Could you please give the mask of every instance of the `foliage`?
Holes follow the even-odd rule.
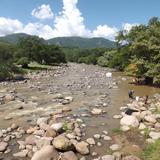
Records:
[[[147,25],[141,25],[132,27],[132,28],[129,32],[123,31],[119,32],[119,33],[116,39],[119,46],[117,52],[119,52],[119,58],[114,57],[112,58],[117,60],[122,58],[123,59],[126,55],[126,60],[128,63],[129,61],[128,66],[124,65],[124,67],[122,67],[129,75],[134,76],[137,78],[142,78],[145,82],[147,84],[149,83],[160,84],[160,63],[159,65],[160,59],[160,22],[159,18],[155,17],[154,17],[149,20],[149,21]],[[122,60],[119,64],[117,64],[113,63],[112,67],[119,66],[120,66],[120,68],[124,61]]]
[[[21,71],[14,65],[13,60],[12,48],[13,49],[10,45],[3,44],[0,44],[0,80],[5,80],[6,78],[10,78],[14,76],[15,73],[19,73]]]
[[[160,139],[158,140],[154,143],[153,144],[149,144],[149,145],[144,151],[142,154],[142,158],[145,160],[159,160],[160,156]]]

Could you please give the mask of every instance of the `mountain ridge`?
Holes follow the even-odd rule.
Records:
[[[116,43],[107,39],[100,37],[87,38],[83,37],[73,36],[71,37],[57,37],[46,40],[45,41],[49,44],[53,44],[58,45],[62,47],[70,47],[87,48],[114,48],[116,47]],[[0,42],[10,43],[13,44],[17,44],[20,38],[25,38],[31,36],[33,36],[28,34],[22,33],[15,33],[17,34],[12,34],[1,37],[0,38]]]

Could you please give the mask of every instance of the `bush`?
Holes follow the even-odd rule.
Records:
[[[22,66],[22,68],[28,68],[29,61],[27,57],[23,57],[19,59],[17,63],[17,64]]]

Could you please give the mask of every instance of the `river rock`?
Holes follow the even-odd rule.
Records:
[[[96,139],[100,139],[101,137],[101,135],[99,134],[95,134],[93,137]]]
[[[18,157],[22,158],[26,157],[29,151],[27,150],[23,150],[19,152],[13,154],[14,157]]]
[[[133,116],[127,115],[128,116],[124,116],[120,121],[120,124],[123,126],[128,126],[131,127],[129,126],[134,127],[138,127],[139,126],[139,122],[137,118]]]
[[[112,151],[116,151],[120,149],[120,146],[118,144],[114,144],[109,147]]]
[[[57,151],[55,150],[53,146],[47,145],[49,146],[45,146],[38,151],[34,154],[31,160],[58,160],[59,155]]]
[[[8,143],[2,141],[1,143],[0,141],[0,152],[2,152],[6,150],[8,145]]]
[[[157,122],[155,116],[153,115],[148,115],[144,117],[145,121],[149,122],[150,123],[156,123]]]
[[[149,135],[152,139],[156,140],[160,138],[160,132],[156,132],[152,131],[149,133]]]
[[[91,145],[95,145],[96,143],[94,139],[92,138],[88,138],[86,141],[87,143]]]
[[[15,100],[15,96],[11,94],[7,94],[6,96],[5,94],[4,101],[9,102],[10,101],[14,101]]]
[[[89,154],[88,144],[86,142],[82,141],[83,142],[80,142],[75,145],[77,152],[78,152],[83,155]]]
[[[63,123],[54,123],[56,124],[52,124],[51,127],[52,129],[58,132],[62,130],[63,126]]]
[[[144,130],[146,127],[147,126],[143,123],[140,123],[139,128],[139,130]]]
[[[136,156],[132,155],[129,156],[125,156],[127,157],[122,158],[122,160],[142,160]]]
[[[26,146],[27,144],[34,145],[36,144],[37,137],[35,135],[31,135],[27,137],[26,136],[25,142]]]
[[[36,127],[30,127],[29,130],[28,128],[26,132],[28,133],[26,134],[31,134],[35,132],[35,131],[39,129],[39,127],[35,126]]]
[[[101,114],[102,113],[102,109],[94,108],[91,112],[92,114],[97,115]]]
[[[111,155],[104,155],[104,157],[103,155],[101,159],[104,160],[115,160],[115,156]]]
[[[52,129],[51,128],[49,129],[45,132],[45,136],[48,137],[54,137],[52,138],[56,137],[57,133]]]
[[[53,146],[57,149],[61,150],[62,151],[67,151],[71,149],[72,148],[72,144],[69,139],[61,135],[57,136],[56,138],[54,138],[53,142]]]
[[[13,130],[18,128],[18,125],[14,123],[11,125],[11,129],[13,129]]]
[[[47,124],[49,118],[45,117],[41,117],[43,118],[38,118],[37,123],[37,125],[41,126],[39,125],[43,123]]]
[[[37,130],[32,134],[39,136],[43,136],[45,132],[44,130]]]
[[[61,160],[78,160],[78,158],[73,151],[69,151],[64,153],[63,153],[61,157]]]

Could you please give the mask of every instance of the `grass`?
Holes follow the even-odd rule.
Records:
[[[123,131],[119,128],[116,128],[112,129],[112,132],[118,134],[122,135],[123,133]]]
[[[25,72],[36,72],[37,71],[50,69],[52,67],[49,65],[42,65],[35,62],[34,63],[30,63],[29,66],[29,68],[23,69]]]
[[[109,148],[108,148],[105,153],[108,155],[112,155],[113,151]]]
[[[147,128],[145,128],[144,131],[144,137],[147,138],[149,137],[150,130]]]
[[[145,160],[160,160],[160,139],[158,140],[154,143],[153,144],[149,144],[148,146],[143,152],[141,156],[142,159]]]

